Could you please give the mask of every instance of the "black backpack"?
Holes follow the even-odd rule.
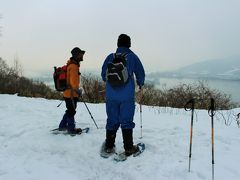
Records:
[[[127,83],[129,76],[128,71],[126,66],[127,62],[127,58],[126,58],[128,54],[126,53],[117,53],[113,54],[114,57],[112,62],[108,63],[107,67],[106,78],[109,83],[112,87],[118,87],[123,85]]]

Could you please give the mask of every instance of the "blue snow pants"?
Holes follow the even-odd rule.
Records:
[[[135,104],[134,100],[124,101],[111,100],[107,100],[106,104],[107,120],[106,129],[109,130],[116,130],[121,126],[122,129],[132,129],[135,127],[135,123],[133,121],[135,109]]]

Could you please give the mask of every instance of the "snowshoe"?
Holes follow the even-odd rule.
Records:
[[[117,162],[123,161],[127,160],[128,157],[132,155],[134,157],[139,156],[145,149],[145,144],[143,143],[138,143],[138,144],[133,146],[133,147],[130,151],[126,151],[119,153],[114,156],[114,160]]]
[[[52,133],[56,135],[59,134],[69,135],[73,136],[82,134],[83,133],[88,133],[90,129],[89,127],[83,129],[79,128],[76,128],[74,131],[70,132],[66,130],[68,129],[62,129],[62,128],[60,129],[58,128],[51,130]]]
[[[128,156],[129,156],[138,152],[139,151],[139,147],[137,145],[133,145],[131,149],[127,150],[125,150],[125,155]]]
[[[72,135],[72,136],[81,134],[82,133],[82,129],[80,128],[76,128],[72,130],[70,131],[71,130],[66,131],[68,132],[68,134]]]
[[[112,148],[107,148],[105,145],[105,141],[102,145],[100,152],[100,156],[104,158],[108,158],[114,154],[115,154],[116,150],[115,146]]]

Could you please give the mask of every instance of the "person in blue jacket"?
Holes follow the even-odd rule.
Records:
[[[119,87],[112,87],[109,83],[106,77],[107,69],[108,64],[112,62],[114,58],[114,52],[108,55],[103,64],[102,69],[101,76],[104,82],[106,82],[106,111],[107,115],[106,134],[106,138],[104,148],[106,153],[114,153],[115,149],[115,141],[117,130],[121,125],[125,154],[128,156],[138,151],[139,150],[137,146],[133,144],[133,128],[135,127],[135,123],[133,121],[135,110],[135,82],[134,73],[136,78],[136,82],[140,90],[144,84],[145,78],[145,72],[143,66],[141,62],[135,53],[129,49],[131,46],[131,40],[129,36],[125,34],[121,34],[118,38],[117,44],[117,48],[116,53],[122,53],[126,54],[126,66],[129,74],[127,83]]]

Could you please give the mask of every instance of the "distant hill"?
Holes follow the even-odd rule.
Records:
[[[182,77],[191,78],[205,78],[210,79],[208,78],[217,79],[223,79],[240,80],[240,55],[239,57],[235,57],[220,59],[216,59],[208,60],[201,62],[189,65],[182,68],[180,68],[174,71],[165,72],[161,72],[151,73],[149,76],[153,78],[156,78],[156,76],[173,77],[179,77],[184,78]]]

